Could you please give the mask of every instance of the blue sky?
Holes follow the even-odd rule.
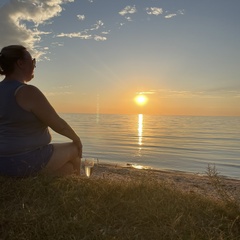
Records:
[[[22,44],[28,47],[34,57],[38,57],[38,62],[34,79],[31,84],[37,85],[46,95],[58,112],[74,112],[127,113],[137,113],[181,115],[240,115],[240,74],[239,70],[240,56],[240,2],[236,0],[225,1],[221,0],[203,1],[177,0],[125,0],[121,1],[105,0],[47,0],[43,1],[17,0],[13,1],[2,1],[0,5],[0,13],[1,29],[0,43],[1,47],[11,44]],[[139,94],[144,94],[148,99],[147,105],[139,106],[134,102],[134,97]]]

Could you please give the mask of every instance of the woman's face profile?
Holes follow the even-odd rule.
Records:
[[[35,58],[33,59],[31,55],[28,51],[25,51],[25,53],[23,59],[21,59],[22,63],[22,68],[26,77],[26,81],[30,81],[33,77],[34,79],[34,69],[36,66],[36,62]]]

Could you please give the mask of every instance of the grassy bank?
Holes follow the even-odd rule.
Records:
[[[172,188],[165,183],[157,182],[153,179],[144,177],[138,178],[128,181],[116,181],[104,179],[91,179],[73,177],[61,178],[54,178],[43,176],[33,178],[21,179],[12,179],[0,177],[0,239],[21,240],[62,239],[66,240],[83,239],[88,240],[99,239],[144,239],[149,240],[168,239],[240,239],[240,213],[237,205],[227,202],[215,201],[193,193],[184,193]]]

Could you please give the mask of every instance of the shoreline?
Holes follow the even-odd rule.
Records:
[[[209,166],[214,169],[215,165],[214,163],[210,163],[206,164],[205,168],[198,171],[194,171],[182,169],[181,170],[169,168],[160,167],[156,166],[146,165],[141,165],[141,163],[131,162],[113,161],[95,158],[98,162],[99,163],[103,165],[107,165],[111,166],[111,165],[125,168],[133,166],[131,167],[138,169],[143,169],[155,171],[170,172],[176,172],[188,174],[192,174],[202,176],[206,176],[208,167]],[[240,174],[239,176],[235,174],[236,175],[226,174],[228,173],[225,174],[218,169],[218,166],[216,166],[216,172],[217,172],[219,177],[226,179],[230,179],[240,181]]]
[[[126,165],[103,163],[99,163],[94,168],[91,178],[96,179],[107,179],[111,181],[122,181],[120,182],[135,180],[142,178],[151,179],[164,183],[179,190],[192,194],[196,193],[202,195],[212,198],[216,199],[220,199],[219,193],[211,180],[209,176],[201,174],[193,173],[171,170],[163,170],[146,168],[142,168],[138,165],[126,164]],[[229,178],[219,175],[218,176],[218,185],[231,197],[240,199],[240,180],[236,179]],[[83,166],[81,169],[81,177],[86,177],[84,171]]]

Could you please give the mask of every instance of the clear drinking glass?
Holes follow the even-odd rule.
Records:
[[[84,167],[85,173],[87,177],[90,177],[93,171],[94,164],[96,160],[93,158],[85,158],[84,163]]]

